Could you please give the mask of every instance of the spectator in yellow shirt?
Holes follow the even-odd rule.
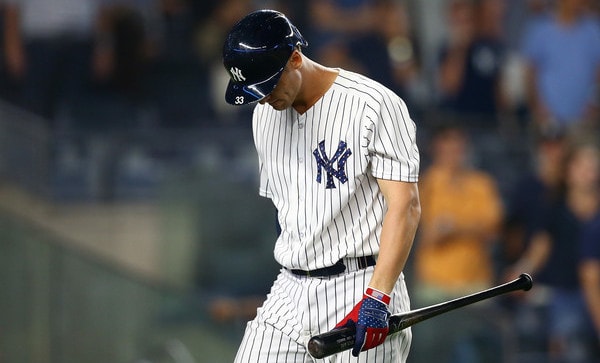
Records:
[[[446,125],[438,129],[432,137],[431,164],[425,172],[420,183],[422,206],[422,215],[419,239],[415,254],[416,258],[416,274],[420,286],[437,292],[440,297],[462,294],[489,287],[493,281],[493,266],[490,253],[491,248],[502,219],[502,205],[499,192],[493,178],[484,172],[473,169],[468,164],[468,140],[465,131],[455,125]]]
[[[431,161],[419,183],[421,196],[422,214],[419,237],[415,246],[414,278],[415,306],[419,307],[436,303],[490,287],[494,281],[493,265],[491,253],[492,245],[503,217],[503,209],[499,191],[492,177],[469,166],[468,159],[469,142],[466,132],[457,125],[447,124],[436,129],[431,138]],[[487,314],[481,311],[480,306],[458,311],[414,327],[413,331],[415,346],[412,353],[417,362],[470,362],[474,361],[496,362],[503,354],[498,348],[499,339],[493,335],[494,331],[480,321]],[[454,320],[461,322],[455,325]]]

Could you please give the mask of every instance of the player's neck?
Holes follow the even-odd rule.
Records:
[[[315,104],[329,89],[336,79],[339,72],[335,69],[325,67],[305,57],[305,63],[303,64],[302,77],[302,87],[292,106],[298,113],[303,114]]]

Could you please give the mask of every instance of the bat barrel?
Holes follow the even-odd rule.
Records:
[[[532,278],[527,274],[523,273],[516,279],[510,282],[479,292],[452,300],[419,309],[413,310],[404,314],[395,315],[390,318],[389,325],[390,329],[389,334],[392,334],[420,322],[431,318],[446,312],[460,308],[481,301],[507,293],[520,290],[529,291],[533,285]]]

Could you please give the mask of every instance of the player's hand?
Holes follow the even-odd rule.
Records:
[[[356,326],[356,337],[352,352],[353,357],[358,357],[359,353],[377,346],[383,343],[389,331],[388,321],[390,316],[388,305],[390,301],[390,296],[377,290],[369,288],[368,287],[362,299],[345,318],[336,325],[336,328],[351,325]]]

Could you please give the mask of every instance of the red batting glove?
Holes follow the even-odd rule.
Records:
[[[371,288],[367,288],[361,301],[357,303],[351,312],[341,321],[334,327],[337,328],[350,325],[355,325],[356,329],[356,336],[355,343],[352,350],[352,355],[357,358],[360,352],[373,348],[383,343],[388,334],[389,330],[388,320],[390,316],[390,312],[388,310],[388,306],[391,299],[390,296],[382,292]]]

